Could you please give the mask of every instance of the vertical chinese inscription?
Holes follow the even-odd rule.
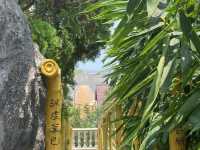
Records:
[[[62,148],[62,144],[61,119],[61,114],[63,98],[62,91],[61,81],[61,77],[60,70],[56,62],[50,59],[46,59],[41,66],[41,72],[46,76],[47,82],[47,90],[46,110],[45,119],[46,125],[45,134],[45,138],[46,150],[61,150]]]
[[[47,150],[61,150],[61,143],[62,145],[61,138],[61,118],[62,100],[61,91],[59,90],[60,88],[59,86],[55,86],[55,83],[53,87],[53,89],[50,89],[47,91],[51,93],[48,93],[47,110],[46,119],[46,127],[47,137],[48,139],[46,143],[47,145]],[[55,87],[57,87],[57,91],[56,89]]]

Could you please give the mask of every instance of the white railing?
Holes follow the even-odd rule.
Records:
[[[97,150],[97,128],[74,128],[72,129],[73,133],[72,137],[73,141],[73,145],[72,150]]]

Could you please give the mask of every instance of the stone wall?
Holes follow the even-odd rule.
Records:
[[[42,58],[34,48],[31,37],[31,34],[28,25],[24,16],[16,1],[12,0],[0,0],[0,150],[44,150],[44,112],[45,92],[42,80],[40,75],[37,69],[37,66]]]

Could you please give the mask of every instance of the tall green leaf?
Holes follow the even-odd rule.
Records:
[[[185,103],[178,109],[177,113],[173,118],[172,122],[170,126],[170,130],[176,127],[176,126],[187,118],[194,109],[195,111],[195,108],[199,107],[200,103],[200,89],[196,89],[188,99],[186,99]]]
[[[190,21],[186,16],[182,10],[179,14],[180,14],[180,22],[181,28],[184,34],[188,40],[191,40],[199,54],[200,56],[200,40],[197,34],[193,28],[191,23]]]

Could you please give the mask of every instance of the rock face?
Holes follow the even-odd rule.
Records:
[[[16,0],[0,0],[0,150],[44,150],[44,134],[43,130],[44,124],[44,108],[45,92],[40,74],[38,73],[37,66],[41,59],[37,51],[35,51],[32,41],[30,31],[24,16],[18,5]]]

